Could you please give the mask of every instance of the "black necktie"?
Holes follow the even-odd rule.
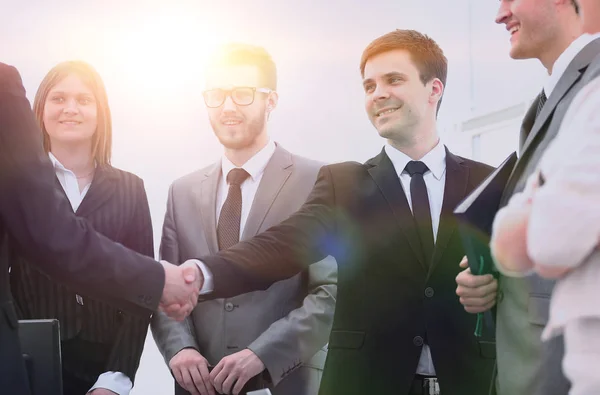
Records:
[[[547,98],[544,90],[543,89],[540,95],[536,112],[536,118],[537,118],[542,110],[543,107],[546,102]]]
[[[417,161],[411,161],[406,165],[405,169],[411,177],[410,189],[412,205],[412,210],[421,243],[426,264],[429,265],[431,261],[434,247],[433,232],[431,214],[427,190],[423,175],[429,169],[423,162]]]
[[[242,203],[241,184],[249,175],[244,169],[238,168],[234,168],[227,174],[227,182],[229,186],[228,194],[220,213],[217,229],[218,245],[220,250],[226,249],[238,243],[239,241]]]

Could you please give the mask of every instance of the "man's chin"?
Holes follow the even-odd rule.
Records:
[[[220,140],[221,145],[228,149],[235,150],[240,150],[246,148],[250,145],[251,145],[251,142],[245,139],[226,136],[227,137],[219,137],[219,142]]]
[[[512,59],[517,60],[521,60],[530,59],[534,56],[532,56],[526,53],[528,52],[522,48],[518,43],[516,43],[511,46],[509,53],[509,55]]]
[[[395,134],[394,131],[393,127],[385,125],[380,127],[376,127],[377,130],[380,137],[387,139],[393,138]]]

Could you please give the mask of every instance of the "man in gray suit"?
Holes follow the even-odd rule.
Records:
[[[275,63],[263,48],[233,43],[225,47],[207,69],[207,90],[203,93],[213,131],[224,147],[224,156],[219,162],[175,181],[170,190],[161,246],[161,258],[174,262],[214,253],[255,235],[281,222],[298,209],[306,199],[316,180],[321,164],[292,154],[270,139],[266,127],[269,116],[277,104]],[[337,266],[333,258],[329,257],[292,278],[276,283],[265,291],[258,291],[227,299],[200,302],[186,322],[179,323],[159,313],[152,319],[152,333],[179,386],[193,394],[238,393],[269,387],[274,395],[317,395],[326,354],[326,345],[332,325],[336,294]]]
[[[537,96],[522,123],[519,146],[519,159],[503,193],[502,206],[513,194],[523,190],[526,179],[531,175],[544,151],[556,135],[569,105],[578,91],[585,85],[585,81],[592,68],[588,67],[600,50],[600,35],[581,34],[581,24],[576,3],[572,0],[522,0],[518,1],[502,0],[495,23],[505,24],[511,36],[510,56],[515,59],[537,58],[542,62],[549,75],[541,93]],[[562,336],[546,343],[541,342],[541,333],[548,320],[550,298],[555,282],[534,275],[524,278],[501,277],[499,284],[496,333],[498,373],[497,391],[499,395],[567,395],[570,384],[562,372],[561,365],[564,349]],[[459,282],[459,287],[468,288],[468,284]]]

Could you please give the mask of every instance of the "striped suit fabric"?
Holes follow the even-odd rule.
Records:
[[[54,282],[28,262],[13,249],[11,257],[11,286],[19,318],[24,319],[57,318],[60,322],[61,338],[64,347],[66,342],[74,338],[105,346],[102,357],[105,363],[101,371],[80,371],[76,363],[65,361],[63,368],[78,370],[71,373],[85,381],[93,383],[103,372],[112,371],[124,373],[133,381],[138,367],[151,315],[137,316],[123,312],[104,303],[76,293],[68,287]],[[142,180],[133,174],[108,166],[99,166],[91,186],[75,214],[87,219],[94,229],[105,236],[147,256],[154,256],[152,226],[147,198]],[[57,187],[62,191],[60,183],[56,180]]]

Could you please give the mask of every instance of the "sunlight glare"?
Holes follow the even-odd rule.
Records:
[[[201,86],[204,74],[203,70],[207,58],[222,41],[214,24],[199,21],[182,13],[166,13],[148,15],[137,23],[120,30],[113,39],[116,44],[115,48],[114,61],[119,63],[119,68],[133,89],[145,91],[170,91],[183,89],[190,84]]]

